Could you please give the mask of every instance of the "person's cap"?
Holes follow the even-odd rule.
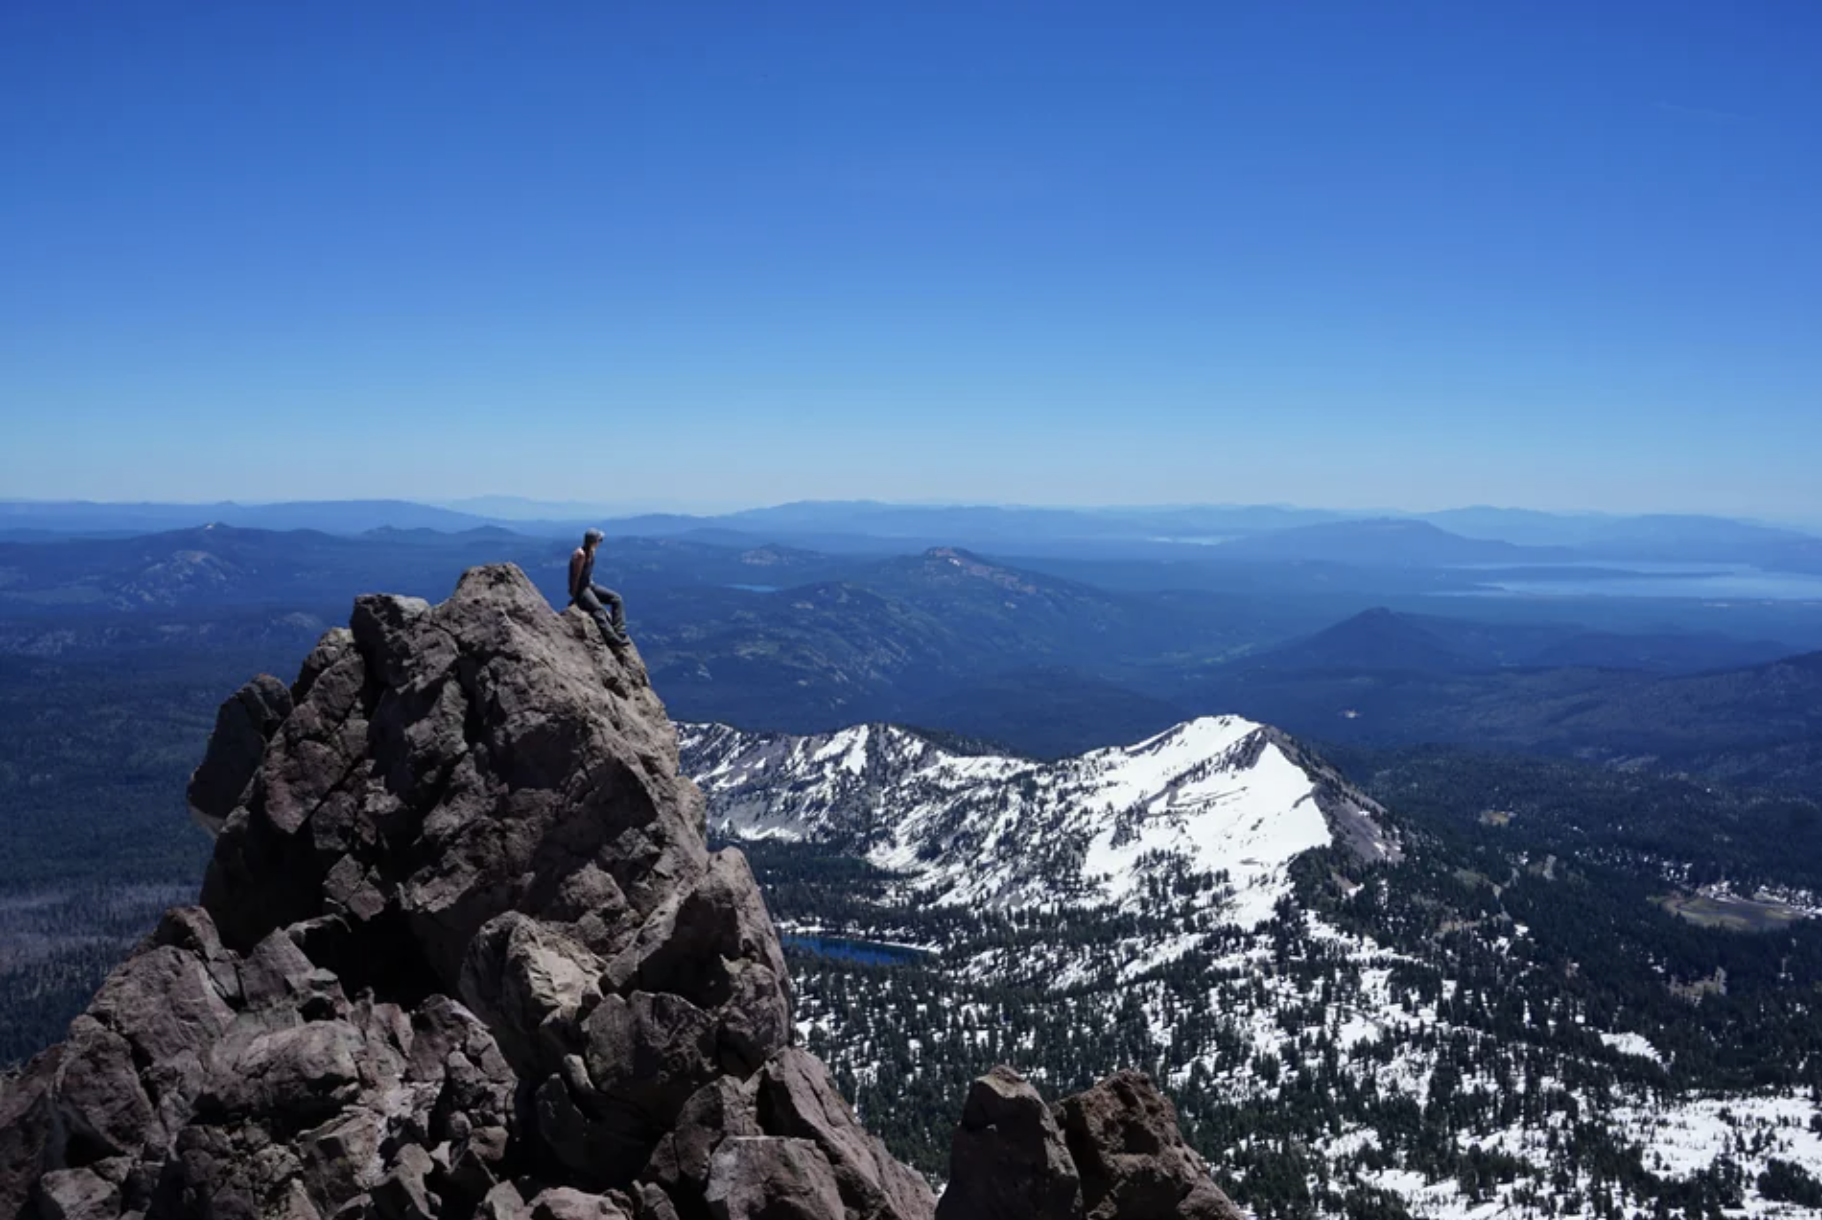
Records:
[[[603,532],[598,529],[592,528],[586,531],[584,538],[585,544],[598,544],[603,540],[604,536]]]

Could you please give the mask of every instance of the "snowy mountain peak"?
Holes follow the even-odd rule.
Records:
[[[1305,851],[1338,843],[1367,858],[1395,860],[1401,853],[1379,807],[1279,731],[1233,716],[1192,719],[1132,746],[1106,748],[1055,762],[960,752],[898,727],[868,724],[810,738],[748,733],[717,725],[681,726],[684,766],[708,796],[711,826],[728,837],[807,839],[906,874],[935,903],[997,906],[1143,904],[1160,884],[1207,894],[1234,924],[1249,927],[1267,918],[1289,888],[1288,865]]]

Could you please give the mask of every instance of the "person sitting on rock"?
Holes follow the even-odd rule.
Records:
[[[607,641],[613,646],[624,647],[630,642],[626,633],[623,600],[616,592],[593,583],[592,579],[596,554],[604,536],[599,529],[590,529],[585,533],[583,544],[572,553],[569,564],[569,591],[572,605],[580,606],[594,618]],[[606,607],[611,605],[611,620]]]

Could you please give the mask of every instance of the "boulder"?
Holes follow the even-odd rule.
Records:
[[[530,1214],[529,1207],[515,1185],[511,1183],[501,1183],[488,1192],[476,1212],[476,1220],[527,1220]]]
[[[707,1184],[713,1155],[725,1139],[763,1135],[753,1112],[753,1101],[739,1085],[724,1075],[701,1088],[685,1102],[671,1130],[658,1141],[641,1177],[662,1189],[669,1195],[689,1200],[702,1196]]]
[[[1059,1125],[1037,1090],[1010,1068],[1002,1066],[972,1082],[952,1143],[950,1182],[937,1207],[937,1220],[1079,1220],[1085,1214],[1081,1181]]]
[[[1173,1104],[1141,1073],[1125,1070],[1058,1104],[1057,1114],[1069,1152],[1080,1176],[1087,1220],[1243,1220],[1240,1211],[1214,1183],[1202,1158],[1182,1140]]]
[[[364,1049],[360,1032],[344,1021],[305,1023],[267,1031],[250,1024],[237,1029],[252,1036],[224,1038],[210,1055],[209,1084],[197,1101],[198,1113],[217,1123],[239,1119],[272,1119],[294,1127],[312,1126],[336,1115],[358,1098],[363,1083],[357,1061]]]
[[[398,1150],[392,1168],[371,1191],[370,1209],[377,1220],[435,1220],[441,1210],[441,1199],[429,1188],[428,1179],[437,1168],[429,1154],[418,1145],[406,1145]]]
[[[293,709],[292,692],[275,677],[262,674],[250,681],[220,707],[205,756],[188,783],[187,800],[194,819],[212,834],[218,833],[257,772],[269,739]]]
[[[865,1131],[849,1104],[841,1097],[822,1061],[800,1049],[790,1047],[771,1058],[747,1085],[758,1123],[768,1135],[807,1139],[823,1154],[832,1168],[844,1204],[854,1220],[927,1220],[935,1214],[935,1195],[920,1176],[893,1158],[878,1139]]]
[[[339,981],[333,973],[317,966],[287,933],[279,931],[269,935],[245,958],[240,961],[237,974],[240,1003],[246,1008],[292,1007],[309,1016],[333,1016],[347,1008]]]
[[[531,1220],[629,1220],[625,1212],[606,1196],[587,1194],[571,1188],[558,1187],[545,1190],[534,1199],[530,1206]]]
[[[107,1180],[93,1170],[86,1167],[53,1171],[45,1174],[39,1185],[39,1208],[46,1220],[112,1220],[120,1213],[120,1193],[118,1185]]]
[[[714,1019],[681,996],[667,993],[636,992],[626,999],[612,994],[591,1013],[585,1027],[586,1046],[584,1057],[590,1079],[598,1094],[635,1109],[659,1133],[672,1127],[689,1096],[720,1075],[714,1052]]]
[[[534,1072],[554,1054],[559,1056],[579,1046],[581,1020],[600,1000],[601,963],[591,951],[556,928],[515,912],[507,912],[486,923],[469,947],[459,980],[459,992],[464,1002],[494,1030],[509,1058],[523,1070]]]
[[[157,1114],[135,1067],[132,1048],[127,1040],[84,1013],[73,1021],[56,1074],[55,1107],[65,1145],[76,1144],[78,1156],[86,1161],[135,1153],[146,1136],[157,1125]]]
[[[0,1076],[0,1217],[21,1216],[46,1171],[53,1168],[63,1151],[62,1124],[56,1113],[59,1105],[57,1075],[67,1047],[59,1045],[34,1058],[18,1077]]]
[[[804,1139],[769,1137],[734,1137],[725,1141],[712,1159],[705,1199],[713,1220],[840,1220],[853,1214],[847,1207],[828,1159],[814,1142]]]

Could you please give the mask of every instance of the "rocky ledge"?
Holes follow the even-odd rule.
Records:
[[[218,838],[198,906],[172,910],[73,1023],[67,1040],[0,1085],[0,1219],[151,1217],[419,1220],[971,1220],[976,1217],[1101,1220],[1235,1215],[1178,1134],[1169,1104],[1141,1077],[1121,1075],[1051,1110],[1007,1069],[976,1082],[956,1135],[953,1181],[943,1200],[863,1128],[819,1061],[794,1046],[781,945],[742,854],[707,851],[700,794],[677,772],[676,737],[635,651],[611,652],[580,612],[555,613],[516,567],[473,568],[442,605],[385,595],[358,598],[349,627],[325,635],[290,686],[262,675],[228,700],[189,791],[193,813]]]

